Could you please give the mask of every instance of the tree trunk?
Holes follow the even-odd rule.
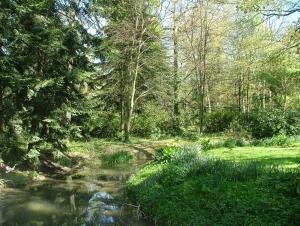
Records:
[[[124,138],[125,142],[128,142],[129,140],[131,126],[131,122],[133,114],[134,108],[135,98],[136,90],[136,86],[138,74],[138,66],[139,56],[136,63],[136,64],[133,81],[132,82],[132,88],[128,103],[127,111],[126,116],[126,120],[124,124],[125,128],[125,134]]]
[[[266,107],[266,83],[267,82],[263,81],[263,85],[261,86],[263,86],[263,90],[261,91],[263,91],[262,96],[262,108],[265,109]]]
[[[205,12],[204,11],[204,16],[201,28],[201,37],[203,37],[203,42],[201,52],[202,58],[201,56],[202,62],[202,66],[201,91],[201,101],[200,120],[200,132],[203,132],[204,128],[204,118],[205,108],[206,88],[207,78],[206,61],[207,51],[208,37],[209,33],[208,35],[207,13],[207,10],[208,9],[204,8]]]
[[[140,11],[140,15],[136,17],[135,24],[135,28],[132,40],[132,46],[129,65],[128,71],[129,75],[128,98],[127,97],[124,125],[124,141],[127,142],[129,141],[130,137],[131,124],[133,116],[135,105],[136,87],[137,85],[138,75],[140,64],[140,60],[142,53],[142,48],[144,44],[143,37],[146,31],[144,21],[142,9],[143,7],[143,2],[138,0],[138,5],[135,9]]]
[[[3,100],[4,90],[1,86],[0,95],[0,138],[4,136],[4,114],[3,110],[4,110],[3,104]]]
[[[180,85],[179,71],[178,62],[178,33],[177,35],[178,30],[177,25],[176,10],[177,0],[173,0],[173,49],[173,82],[174,100],[174,104],[173,108],[174,114],[174,126],[176,130],[179,130],[180,126],[180,105],[179,93]]]
[[[119,89],[121,90],[120,95],[120,131],[123,132],[125,127],[124,122],[125,124],[125,103],[124,98],[125,94],[124,87],[124,82],[125,82],[123,70],[121,72],[121,81]]]
[[[243,75],[241,74],[239,74],[238,79],[238,104],[239,112],[244,112],[244,86]]]

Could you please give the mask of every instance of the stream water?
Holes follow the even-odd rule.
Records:
[[[132,164],[126,166],[111,168],[103,168],[97,161],[93,161],[93,163],[83,170],[83,176],[79,178],[69,177],[63,180],[55,180],[51,179],[46,181],[33,183],[21,188],[8,188],[0,190],[0,226],[95,226],[117,225],[136,226],[144,226],[153,225],[140,217],[138,209],[131,205],[123,189],[126,180],[134,170],[136,170],[142,163],[142,161],[138,161]]]

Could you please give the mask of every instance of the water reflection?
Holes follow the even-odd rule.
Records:
[[[114,202],[113,198],[108,193],[104,192],[96,192],[89,201],[88,203],[88,207],[86,211],[85,222],[83,225],[86,226],[93,225],[95,221],[100,223],[101,224],[99,225],[116,223],[117,219],[118,218],[120,214],[118,205]]]
[[[134,166],[130,168],[102,169],[99,165],[93,168],[87,169],[84,177],[80,179],[52,180],[46,182],[30,184],[23,188],[15,189],[6,189],[0,190],[0,226],[92,226],[121,225],[140,226],[153,225],[137,217],[136,210],[128,206],[122,205],[128,202],[123,190],[124,183]]]

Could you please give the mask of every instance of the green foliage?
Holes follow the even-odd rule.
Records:
[[[249,146],[250,143],[245,140],[246,139],[241,138],[239,139],[237,139],[236,142],[236,146],[238,147],[242,147]]]
[[[119,151],[109,155],[104,155],[102,159],[104,165],[111,166],[121,164],[125,164],[130,162],[133,158],[133,156],[126,151]]]
[[[251,133],[253,137],[258,139],[262,138],[271,137],[278,134],[283,133],[290,135],[295,135],[299,133],[300,129],[300,117],[299,113],[293,111],[289,111],[285,112],[280,110],[272,109],[266,110],[258,110],[254,111],[249,114],[244,116],[243,121],[244,127]]]
[[[89,61],[87,55],[88,34],[79,21],[73,21],[72,25],[62,18],[59,12],[74,13],[79,17],[84,16],[76,9],[76,4],[67,4],[63,7],[55,1],[1,1],[0,28],[0,128],[1,145],[3,143],[2,155],[5,162],[9,163],[18,162],[20,167],[26,165],[36,169],[40,166],[40,156],[46,155],[53,158],[53,151],[66,151],[66,140],[80,136],[80,125],[71,120],[74,113],[85,99],[83,94],[89,81],[84,71],[88,71]]]
[[[253,145],[258,146],[286,146],[290,144],[289,138],[284,134],[280,134],[276,136],[274,136],[271,138],[267,138],[259,140],[254,140],[252,143]]]
[[[5,187],[6,185],[6,180],[2,179],[0,179],[0,189]]]
[[[234,148],[234,146],[235,148],[237,143],[235,139],[226,139],[224,142],[224,147],[226,147],[230,149]]]
[[[245,138],[266,139],[253,144],[287,146],[288,140],[284,136],[300,134],[299,95],[299,57],[295,48],[289,48],[269,62],[262,61],[278,51],[277,46],[289,46],[291,40],[298,40],[298,31],[291,27],[274,43],[266,37],[275,37],[272,31],[264,27],[252,28],[261,18],[257,15],[251,20],[251,14],[240,12],[232,22],[228,11],[216,14],[218,23],[211,23],[206,32],[213,34],[207,47],[198,52],[188,44],[202,45],[203,38],[199,36],[198,20],[191,22],[188,17],[179,18],[178,24],[185,24],[188,32],[195,34],[192,40],[178,38],[178,46],[182,46],[182,51],[178,51],[178,59],[183,59],[180,76],[187,76],[186,79],[180,78],[179,103],[178,107],[181,115],[177,116],[174,106],[174,90],[173,65],[169,63],[168,56],[169,51],[163,42],[164,32],[159,13],[160,1],[156,0],[140,1],[84,1],[82,4],[72,0],[56,1],[47,1],[33,0],[29,1],[3,0],[0,5],[0,153],[6,163],[18,163],[18,166],[29,166],[35,169],[39,168],[41,158],[46,157],[70,166],[71,161],[65,154],[69,140],[80,140],[94,138],[121,138],[124,134],[124,123],[130,127],[130,133],[138,137],[159,138],[166,136],[178,136],[190,141],[198,141],[201,135],[188,129],[198,126],[204,122],[204,133],[224,132],[239,140],[227,140],[223,142],[201,141],[203,150],[224,146],[230,148],[249,145],[241,138]],[[214,34],[223,34],[228,24],[235,24],[232,33],[242,32],[243,38],[239,39],[234,36],[215,37]],[[199,70],[198,59],[207,65],[207,71]],[[101,21],[105,19],[106,23],[100,30],[93,21]],[[208,3],[204,10],[215,10],[214,3]],[[203,2],[199,1],[186,12],[202,6]],[[224,84],[217,78],[224,74]],[[256,44],[273,48],[257,48]],[[245,16],[246,20],[239,20]]]
[[[151,102],[147,103],[146,102],[144,106],[143,107],[143,111],[135,117],[134,122],[133,129],[132,133],[137,136],[140,137],[146,137],[155,136],[159,138],[159,137],[168,132],[167,130],[170,118],[168,112],[165,110],[160,106],[155,103]]]
[[[200,136],[198,132],[188,131],[189,130],[184,130],[181,135],[182,137],[183,138],[190,141],[198,141]]]
[[[157,161],[161,162],[165,162],[170,161],[170,160],[175,153],[179,150],[181,149],[178,147],[164,147],[162,148],[161,148],[157,150],[156,151],[154,158]]]
[[[40,165],[40,152],[38,150],[34,149],[30,149],[28,153],[26,153],[25,158],[24,160],[28,162],[28,163],[31,167],[33,169],[38,169],[38,168]]]
[[[156,162],[148,165],[142,169],[128,181],[127,186],[130,197],[136,202],[141,205],[143,212],[159,223],[163,223],[166,225],[181,225],[183,221],[187,225],[236,225],[240,224],[247,225],[252,225],[253,223],[257,225],[296,225],[299,220],[298,213],[300,209],[299,196],[299,171],[285,171],[275,167],[267,167],[257,162],[248,162],[238,163],[216,159],[202,155],[198,152],[192,151],[188,151],[183,149],[171,157],[170,161],[164,163]]]
[[[105,138],[116,138],[119,131],[120,124],[120,120],[119,118],[116,114],[109,112],[102,112],[102,113],[94,115],[88,122],[84,129],[88,135],[92,137]]]
[[[213,146],[210,140],[211,139],[203,139],[203,141],[202,139],[200,143],[202,147],[202,150],[206,151],[212,148],[213,148]]]
[[[237,112],[232,111],[228,110],[219,110],[221,111],[216,111],[210,114],[208,114],[205,120],[205,132],[210,133],[223,132],[228,129],[232,122],[236,117],[238,115]]]
[[[61,165],[64,166],[70,167],[74,166],[75,162],[75,160],[71,158],[64,153],[58,150],[57,150],[53,152],[53,157],[55,161],[56,162]]]
[[[246,114],[241,114],[235,113],[231,111],[223,111],[217,112],[210,114],[207,118],[206,132],[218,132],[226,130],[228,134],[235,136],[244,137],[248,136],[246,132],[248,131],[253,138],[258,139],[266,138],[275,136],[280,134],[295,135],[300,132],[300,117],[299,112],[291,110],[281,111],[283,110],[274,109],[260,110],[256,109]]]

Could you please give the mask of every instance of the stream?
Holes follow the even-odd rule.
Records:
[[[51,179],[41,182],[34,182],[21,188],[10,188],[0,189],[0,226],[100,226],[112,225],[141,226],[146,226],[153,225],[141,217],[137,207],[131,205],[124,191],[124,185],[129,176],[143,164],[147,160],[143,160],[135,161],[133,164],[107,168],[101,166],[100,160],[93,161],[89,166],[84,168],[79,176],[70,176],[63,180]]]

